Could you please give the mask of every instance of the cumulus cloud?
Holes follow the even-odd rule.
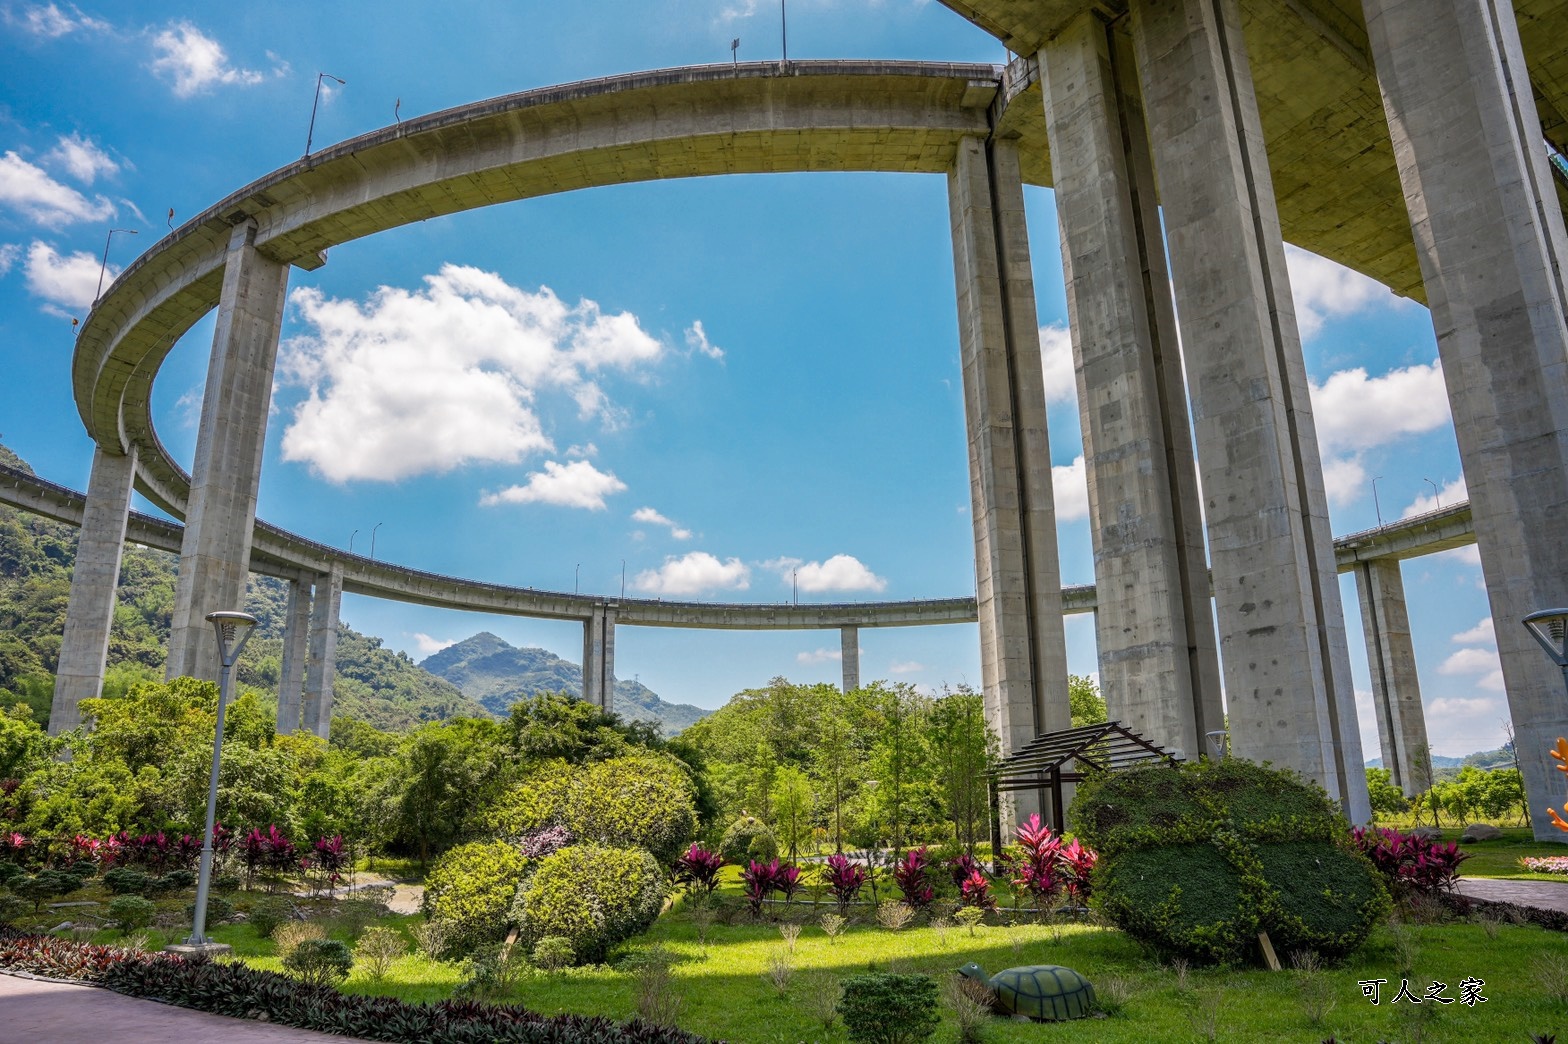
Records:
[[[252,85],[264,79],[261,73],[232,65],[222,45],[188,21],[176,21],[154,34],[151,43],[156,56],[149,65],[154,74],[168,80],[175,95],[182,98],[190,97],[216,85]]]
[[[1351,503],[1368,488],[1368,476],[1360,455],[1346,457],[1326,457],[1323,461],[1323,475],[1327,497],[1332,504],[1343,505]]]
[[[896,675],[918,673],[929,669],[927,666],[917,661],[894,661],[888,667],[889,672]]]
[[[1425,434],[1452,422],[1440,361],[1397,369],[1375,378],[1360,367],[1339,371],[1329,376],[1322,385],[1309,385],[1318,438],[1325,453],[1364,450],[1391,443],[1407,435]]]
[[[742,561],[733,557],[723,561],[706,552],[694,551],[682,556],[669,556],[659,569],[640,572],[633,581],[633,587],[639,591],[659,595],[692,595],[713,590],[745,590],[750,585],[750,570]]]
[[[284,459],[307,463],[318,473],[335,482],[362,479],[394,480],[418,474],[446,471],[469,462],[516,463],[528,454],[555,450],[534,408],[540,393],[554,390],[572,398],[582,416],[612,419],[611,404],[593,376],[605,370],[630,371],[659,359],[663,346],[643,331],[632,314],[607,315],[590,299],[568,308],[548,287],[533,293],[509,285],[499,275],[448,263],[421,290],[381,287],[364,302],[332,299],[311,288],[296,290],[290,297],[309,333],[288,340],[283,347],[280,382],[307,389],[307,397],[295,407],[282,441]]]
[[[14,265],[21,253],[21,247],[17,244],[6,243],[0,245],[0,277],[6,275]]]
[[[1444,484],[1438,492],[1430,496],[1425,495],[1419,496],[1403,510],[1401,517],[1406,518],[1436,510],[1442,507],[1450,507],[1469,498],[1464,475],[1460,477]]]
[[[689,350],[696,352],[713,359],[722,359],[725,353],[723,349],[711,343],[706,333],[702,322],[698,319],[685,332],[685,340]]]
[[[1495,635],[1492,618],[1490,615],[1481,620],[1472,628],[1452,636],[1452,642],[1461,645],[1495,645]]]
[[[802,665],[816,665],[832,661],[842,661],[842,649],[818,648],[808,652],[801,652],[796,654],[796,662]]]
[[[79,181],[90,184],[100,175],[113,175],[119,171],[120,165],[94,142],[74,132],[70,135],[60,137],[56,146],[45,158],[61,166],[73,177]]]
[[[1306,340],[1318,334],[1327,320],[1346,317],[1366,310],[1375,305],[1403,305],[1402,300],[1376,281],[1320,256],[1287,244],[1285,250],[1292,292],[1301,336]]]
[[[457,640],[449,639],[438,639],[423,633],[414,633],[409,636],[413,639],[418,652],[422,655],[427,657],[455,644]]]
[[[5,12],[5,22],[36,36],[52,39],[56,39],[77,31],[106,31],[110,23],[85,14],[73,5],[67,5],[63,8],[54,2],[40,5],[24,5],[15,10],[7,8]]]
[[[486,507],[506,503],[540,503],[592,510],[602,510],[606,508],[605,497],[626,490],[626,485],[612,474],[598,471],[589,461],[579,460],[566,464],[550,461],[545,462],[544,471],[531,473],[526,483],[482,496],[480,503]]]
[[[1081,453],[1068,465],[1052,466],[1053,497],[1058,522],[1078,521],[1089,517],[1089,509],[1085,457]]]
[[[780,557],[762,563],[762,567],[775,572],[785,581],[793,581],[801,591],[813,593],[830,591],[885,590],[887,583],[886,579],[876,575],[855,557],[847,554],[837,554],[821,562],[806,562],[798,558]]]
[[[677,540],[686,540],[691,538],[693,534],[690,530],[681,526],[651,507],[643,507],[636,510],[631,516],[634,521],[652,525],[660,525],[668,528],[672,537]]]
[[[1045,396],[1047,404],[1077,404],[1077,389],[1070,331],[1066,325],[1054,323],[1039,327],[1043,367]]]
[[[1495,650],[1468,647],[1457,650],[1448,657],[1438,669],[1438,673],[1445,675],[1475,678],[1475,684],[1482,689],[1498,692],[1504,691],[1504,682],[1498,655]]]
[[[58,315],[68,315],[67,308],[81,314],[90,308],[95,298],[100,276],[101,259],[83,250],[62,256],[52,245],[35,240],[28,249],[24,270],[27,286],[30,292],[46,301],[45,311]],[[103,273],[103,285],[109,285],[120,270],[111,265]]]
[[[78,190],[57,181],[41,168],[27,161],[13,151],[7,151],[0,159],[0,203],[47,227],[56,228],[76,222],[108,220],[118,213],[112,202],[99,194],[90,200]]]

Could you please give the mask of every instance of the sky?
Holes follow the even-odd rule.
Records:
[[[334,248],[324,268],[292,274],[258,507],[260,517],[328,544],[444,574],[591,594],[743,601],[908,599],[973,595],[974,567],[945,180],[936,175],[812,174],[693,179],[609,187],[535,199],[413,225]],[[318,148],[411,116],[517,91],[636,70],[718,62],[779,57],[780,8],[760,0],[451,3],[436,20],[414,3],[75,4],[0,1],[0,437],[46,477],[85,490],[93,451],[70,395],[71,324],[94,300],[108,236],[106,281],[177,223],[304,153],[319,71],[347,82],[325,81],[312,133]],[[1288,248],[1336,535],[1463,499],[1463,483],[1428,311],[1323,258]],[[1405,581],[1433,753],[1459,755],[1499,745],[1507,712],[1478,561],[1472,547],[1405,563]],[[670,700],[711,708],[779,674],[801,682],[839,680],[837,632],[715,632],[620,627],[615,667]],[[931,0],[796,0],[787,7],[790,57],[1002,62],[1001,44]],[[1093,582],[1091,541],[1053,195],[1025,189],[1047,385],[1064,584]],[[440,610],[346,596],[343,619],[418,659],[481,630],[580,659],[580,625]],[[976,626],[862,630],[861,675],[928,688],[981,683]],[[189,468],[213,324],[209,315],[176,345],[153,391],[162,440]],[[1354,583],[1341,578],[1366,757],[1378,754]],[[1067,618],[1070,669],[1096,672],[1092,620]]]

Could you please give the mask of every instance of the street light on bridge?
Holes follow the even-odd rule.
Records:
[[[1526,616],[1522,621],[1553,662],[1563,671],[1565,686],[1568,686],[1568,607],[1536,611]]]

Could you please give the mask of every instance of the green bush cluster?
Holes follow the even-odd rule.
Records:
[[[128,932],[147,927],[156,915],[156,906],[152,901],[136,895],[121,895],[111,901],[107,909],[109,917],[121,929]]]
[[[280,896],[268,896],[255,903],[248,916],[248,922],[255,930],[259,937],[270,938],[279,926],[291,920],[293,915],[292,905]]]
[[[464,844],[450,850],[435,863],[427,877],[423,908],[426,917],[442,926],[439,957],[453,957],[470,952],[487,943],[497,942],[506,935],[509,911],[528,863],[513,844],[502,841],[483,841]]]
[[[765,864],[778,856],[778,845],[774,833],[761,819],[748,815],[742,815],[735,820],[725,832],[720,845],[720,853],[727,862],[744,867],[751,859]]]
[[[585,963],[602,961],[611,947],[650,927],[660,912],[665,893],[663,872],[651,854],[639,848],[616,848],[591,843],[568,846],[541,860],[531,877],[519,891],[513,913],[521,941],[530,953],[548,936],[566,939],[576,960]]]
[[[1205,963],[1237,961],[1254,945],[1258,931],[1267,931],[1275,947],[1283,952],[1311,951],[1332,960],[1359,947],[1388,907],[1388,896],[1369,861],[1348,847],[1348,827],[1324,790],[1292,773],[1233,759],[1191,765],[1160,765],[1099,776],[1080,784],[1070,815],[1078,838],[1101,853],[1093,884],[1100,908],[1114,923],[1159,952]]]
[[[353,964],[353,955],[347,945],[341,941],[329,939],[308,939],[298,945],[283,961],[284,968],[308,985],[329,986],[340,982],[348,976]]]
[[[870,973],[845,977],[842,981],[842,993],[837,1008],[850,1040],[866,1044],[915,1044],[930,1037],[940,1023],[936,984],[929,976],[921,974]]]

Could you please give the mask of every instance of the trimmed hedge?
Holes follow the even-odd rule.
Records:
[[[585,844],[568,846],[539,862],[536,870],[519,891],[513,913],[525,952],[532,952],[540,941],[553,935],[569,941],[576,963],[600,963],[613,946],[649,928],[658,916],[665,896],[664,876],[653,856],[644,850]]]
[[[463,955],[487,943],[498,942],[506,935],[508,913],[528,863],[514,845],[502,841],[468,843],[449,850],[434,864],[427,878],[422,908],[427,918],[440,923],[445,929],[440,953],[433,956],[450,958]]]
[[[1206,963],[1238,961],[1253,947],[1261,929],[1281,952],[1312,951],[1332,960],[1358,948],[1389,907],[1388,895],[1372,864],[1351,846],[1347,824],[1323,789],[1293,773],[1234,759],[1176,766],[1158,765],[1095,777],[1082,783],[1069,813],[1078,838],[1101,853],[1093,884],[1099,906],[1112,922],[1160,953]]]
[[[697,823],[693,791],[686,773],[668,757],[650,754],[616,758],[586,766],[576,777],[565,807],[565,823],[577,839],[612,846],[644,848],[663,864],[669,864],[681,854],[696,833]]]
[[[778,847],[776,837],[770,828],[761,820],[753,816],[743,815],[735,820],[727,830],[721,841],[719,852],[726,862],[743,866],[752,861],[766,863],[778,857]]]
[[[929,976],[922,974],[869,973],[845,977],[842,981],[842,994],[837,1007],[850,1040],[867,1044],[915,1044],[930,1037],[940,1024],[936,984]]]

